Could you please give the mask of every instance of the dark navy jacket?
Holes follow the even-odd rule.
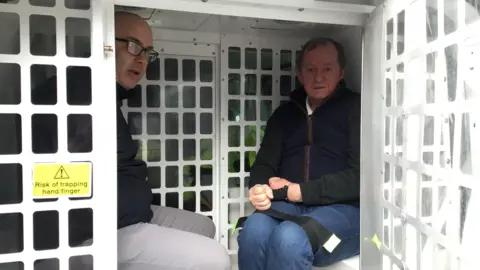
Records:
[[[150,222],[153,215],[152,211],[150,207],[153,197],[151,190],[146,181],[148,170],[146,164],[143,160],[136,159],[138,149],[138,145],[132,140],[129,128],[120,109],[121,101],[127,97],[127,90],[117,84],[117,174],[118,196],[118,228],[122,228],[126,226],[142,222]]]
[[[268,121],[263,140],[255,161],[251,169],[249,187],[259,184],[268,184],[268,179],[275,176],[284,178],[291,182],[299,183],[302,195],[303,205],[323,205],[341,203],[359,205],[360,181],[360,95],[349,90],[342,81],[333,94],[308,117],[306,106],[306,92],[302,87],[291,92],[290,101],[276,109]]]
[[[117,179],[94,179],[93,186],[93,195],[102,197],[102,194],[95,193],[95,181],[117,181],[118,228],[142,222],[150,222],[153,215],[150,207],[153,197],[151,190],[146,182],[147,172],[147,167],[144,161],[135,159],[138,147],[132,139],[129,128],[124,118],[120,108],[122,100],[127,97],[127,90],[117,84],[117,105],[116,112],[117,134]],[[71,68],[67,74],[69,104],[88,105],[90,99],[89,97],[91,82],[89,75],[82,68]],[[81,119],[77,121],[69,123],[68,127],[69,145],[69,150],[77,152],[90,152],[92,147],[91,136],[92,128],[89,122],[85,122]],[[70,239],[70,245],[77,245],[92,237],[92,217],[88,211],[78,211],[68,219],[71,230]],[[49,126],[53,123],[40,123],[34,128],[38,131],[34,139],[37,150],[56,149],[57,145],[56,137],[49,136],[49,131],[57,128]],[[36,88],[32,94],[32,102],[44,104],[56,99],[56,77],[52,77],[43,84]],[[38,237],[46,239],[38,240],[48,246],[48,239],[52,238],[48,233],[42,234],[38,233]],[[48,217],[44,216],[43,224],[49,224],[50,228],[59,228]],[[95,147],[101,147],[102,142],[96,142]],[[97,168],[102,168],[101,164],[95,164]],[[54,229],[50,229],[53,234]]]

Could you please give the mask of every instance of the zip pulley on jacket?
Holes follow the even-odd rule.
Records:
[[[256,210],[255,213],[262,213],[279,220],[293,222],[299,225],[306,233],[314,255],[322,246],[327,251],[331,253],[338,245],[341,241],[338,237],[313,218],[306,216],[301,216],[293,215],[278,211],[270,208],[270,209],[263,211]],[[284,201],[286,197],[286,188],[281,188],[273,191],[273,197],[272,201]],[[233,228],[234,232],[237,228],[242,228],[248,217],[240,217]]]

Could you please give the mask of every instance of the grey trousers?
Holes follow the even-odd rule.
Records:
[[[123,228],[118,231],[118,270],[216,270],[231,270],[230,257],[226,249],[219,243],[213,239],[215,235],[215,225],[209,218],[199,214],[174,208],[152,206],[154,215],[151,222],[147,224],[137,224]]]
[[[150,223],[141,223],[129,226],[118,230],[118,270],[231,270],[230,257],[226,249],[219,243],[213,239],[215,235],[215,225],[210,219],[202,215],[187,211],[174,208],[156,206],[152,206],[154,215]],[[86,260],[84,256],[76,260],[70,261],[70,270],[93,270],[91,259]],[[57,270],[57,265],[53,266],[51,261],[46,261],[36,265],[35,270]],[[87,240],[84,245],[89,245],[93,240]]]

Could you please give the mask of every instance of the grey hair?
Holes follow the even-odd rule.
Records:
[[[306,52],[313,50],[319,46],[323,46],[325,45],[332,44],[335,48],[337,52],[338,56],[338,62],[341,68],[345,68],[347,62],[344,49],[342,45],[334,39],[325,37],[315,37],[317,38],[313,38],[308,41],[303,45],[296,62],[296,68],[299,72],[301,68],[304,60],[304,56]]]

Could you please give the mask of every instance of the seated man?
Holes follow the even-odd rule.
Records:
[[[306,234],[300,226],[292,222],[275,219],[263,213],[257,212],[248,217],[238,237],[238,257],[240,270],[311,270],[313,266],[326,266],[349,257],[359,254],[359,233],[360,225],[359,196],[360,183],[359,179],[360,123],[360,96],[346,88],[343,78],[346,61],[342,46],[335,41],[325,38],[314,38],[304,45],[297,63],[297,76],[303,87],[294,90],[291,94],[289,102],[279,107],[268,121],[263,140],[250,174],[249,199],[252,205],[258,210],[272,209],[294,215],[305,215],[315,219],[343,241],[330,253],[321,247],[314,255]],[[272,202],[272,189],[277,189],[288,186],[288,200]]]
[[[135,159],[138,147],[133,141],[127,124],[120,109],[121,101],[128,96],[127,92],[136,86],[145,73],[149,60],[156,56],[153,46],[152,32],[146,21],[140,17],[130,13],[120,12],[115,15],[117,103],[117,179],[104,179],[100,181],[118,181],[118,269],[145,270],[173,270],[188,269],[231,270],[230,256],[224,247],[213,239],[215,235],[215,225],[208,217],[179,209],[156,206],[151,205],[153,197],[151,190],[146,181],[147,167],[144,161]],[[75,246],[91,244],[93,233],[91,229],[92,217],[86,212],[71,217],[70,224],[76,234],[70,236],[70,243]],[[70,150],[87,152],[91,145],[90,136],[92,129],[88,123],[77,122],[69,126]],[[89,75],[75,68],[68,71],[68,84],[73,90],[71,97],[77,99],[73,103],[80,104],[85,103],[85,87],[89,87]],[[56,79],[52,78],[39,88],[36,97],[46,99],[38,93],[52,93],[49,89],[56,89]],[[35,269],[54,269],[47,265],[48,261],[38,264]],[[56,143],[47,138],[43,138],[43,146]],[[89,269],[88,266],[76,265],[73,269]],[[51,224],[45,227],[58,226],[58,224]],[[47,225],[53,221],[44,220]],[[84,263],[78,260],[78,264]]]

